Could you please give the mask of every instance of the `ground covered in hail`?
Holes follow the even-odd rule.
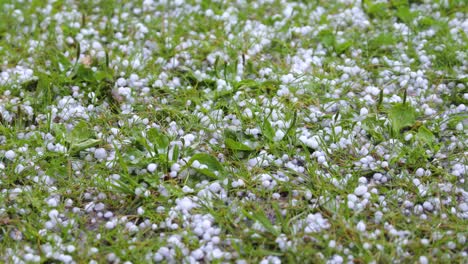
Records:
[[[426,263],[437,262],[466,263],[468,259],[467,107],[468,101],[468,9],[465,1],[430,0],[412,1],[381,1],[191,0],[121,0],[3,0],[0,9],[0,261],[10,263],[273,263]]]

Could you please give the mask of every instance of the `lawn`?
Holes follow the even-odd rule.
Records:
[[[132,0],[0,0],[0,263],[265,263],[468,263],[468,148],[468,4],[462,0],[298,1],[276,0]]]

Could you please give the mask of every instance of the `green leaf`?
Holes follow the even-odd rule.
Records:
[[[76,153],[91,147],[98,145],[102,141],[99,139],[95,139],[94,133],[85,121],[82,121],[75,125],[75,126],[71,132],[65,137],[66,141],[70,144],[70,153]]]
[[[436,20],[435,20],[429,16],[424,16],[424,17],[420,19],[418,23],[419,23],[420,26],[424,29],[428,28],[432,26],[436,23]]]
[[[66,135],[66,130],[63,124],[53,124],[52,127],[52,131],[57,141],[60,142],[64,140],[68,141]]]
[[[412,18],[413,20],[413,15],[410,11],[408,6],[404,5],[399,7],[396,14],[399,19],[404,22],[407,23],[411,22]]]
[[[465,114],[460,115],[454,114],[456,115],[451,115],[447,121],[448,121],[448,127],[452,129],[455,129],[456,125],[460,122],[463,122],[464,120],[468,120],[468,115],[463,115]]]
[[[234,140],[230,138],[226,138],[225,141],[226,147],[232,150],[247,151],[252,151],[252,148],[240,142]]]
[[[381,18],[385,18],[389,16],[389,8],[387,4],[385,3],[377,3],[373,4],[372,1],[366,1],[367,6],[367,10],[366,11],[369,16]]]
[[[144,153],[136,148],[131,148],[127,150],[126,150],[125,154],[124,154],[129,163],[135,165],[140,163],[140,162],[144,157],[145,156]],[[132,157],[132,159],[129,158]]]
[[[416,135],[416,139],[422,142],[429,144],[429,145],[433,143],[435,139],[435,137],[433,133],[427,128],[425,126],[421,126],[420,128],[419,126],[418,132]]]
[[[291,133],[295,131],[293,130],[296,126],[297,118],[297,110],[295,110],[293,116],[293,118],[291,124],[287,130],[285,134],[286,137],[289,133]]]
[[[114,188],[124,193],[130,194],[134,194],[134,192],[135,188],[139,186],[139,183],[135,180],[129,175],[125,173],[124,173],[120,175],[120,179],[118,180],[114,180],[115,183],[118,183],[112,185]]]
[[[416,113],[413,107],[412,107],[408,104],[404,104],[398,103],[393,106],[390,110],[388,116],[391,122],[392,128],[394,133],[398,133],[402,128],[413,125],[416,119]]]
[[[75,126],[68,137],[69,144],[70,143],[79,142],[87,140],[94,137],[94,133],[93,132],[85,121],[82,121],[75,125]]]
[[[409,4],[408,0],[393,0],[390,2],[392,7],[397,8],[404,6],[409,6]]]
[[[112,78],[112,74],[111,76],[110,72],[104,71],[97,71],[95,74],[95,78],[97,81],[101,81],[107,78],[107,79],[111,79]]]
[[[126,173],[128,173],[128,167],[123,158],[118,147],[114,144],[113,143],[117,160],[122,170]]]
[[[385,34],[383,33],[374,38],[369,41],[369,49],[372,50],[380,49],[383,46],[387,46],[392,45],[396,43],[396,41],[392,35],[390,34]]]
[[[207,166],[209,168],[203,169],[196,169],[198,172],[203,174],[212,178],[218,178],[216,174],[215,175],[215,171],[222,172],[224,169],[220,162],[214,157],[212,155],[205,153],[198,153],[193,155],[191,159],[189,160],[188,165],[191,166],[194,161],[197,161]]]
[[[385,138],[383,134],[383,128],[382,130],[383,123],[374,116],[370,116],[368,117],[362,121],[362,126],[365,131],[377,142],[381,142],[385,140]]]
[[[155,128],[148,129],[147,136],[150,142],[154,144],[155,150],[159,153],[166,153],[170,142],[168,137]]]
[[[75,153],[79,152],[88,148],[93,147],[100,144],[99,143],[102,141],[99,139],[88,139],[86,140],[72,143],[70,148],[70,152]]]
[[[263,210],[258,210],[251,212],[245,211],[247,210],[242,209],[242,211],[244,215],[252,220],[257,221],[269,232],[275,235],[279,235],[279,233],[278,231],[273,225],[270,221],[266,214]]]
[[[75,78],[79,81],[84,81],[90,83],[95,83],[96,81],[94,70],[93,72],[91,68],[88,68],[81,64],[80,63],[77,67],[76,72],[74,78]]]
[[[338,44],[335,45],[335,51],[339,54],[341,54],[347,50],[352,46],[353,42],[349,40],[346,41],[342,43]]]
[[[176,144],[173,149],[172,157],[172,161],[174,161],[174,162],[178,160],[179,154],[179,145]]]
[[[262,129],[262,133],[265,137],[271,141],[272,141],[275,135],[275,133],[270,122],[265,118]]]
[[[209,169],[210,168],[218,171],[222,171],[223,170],[223,166],[221,164],[216,158],[209,154],[205,153],[198,153],[193,155],[189,162],[191,164],[196,160],[203,164],[207,165]]]
[[[57,53],[57,58],[59,63],[61,64],[66,68],[68,68],[72,66],[72,62],[70,62],[70,61],[66,56],[61,53]]]
[[[329,47],[334,47],[336,42],[335,34],[330,30],[323,30],[318,33],[318,37],[321,43],[326,47],[331,48]]]
[[[257,81],[250,79],[245,79],[247,80],[242,80],[238,82],[234,83],[234,87],[237,89],[243,87],[255,87],[259,86],[259,83]]]

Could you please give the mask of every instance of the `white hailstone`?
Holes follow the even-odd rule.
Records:
[[[103,148],[97,148],[94,153],[94,157],[99,160],[102,160],[106,158],[107,157],[107,153],[105,149]]]
[[[158,252],[154,254],[153,259],[155,262],[161,262],[164,258],[164,256]]]
[[[194,191],[195,190],[187,186],[184,186],[182,189],[183,192],[186,193],[193,193]]]
[[[66,248],[67,252],[71,253],[75,251],[76,247],[75,249],[75,246],[72,245],[68,245]]]
[[[57,207],[59,202],[58,200],[59,199],[54,197],[52,198],[51,198],[47,200],[47,204],[51,207]]]
[[[326,158],[324,156],[320,156],[317,158],[317,162],[320,164],[322,164],[326,162]]]
[[[223,257],[224,253],[218,248],[215,248],[211,253],[213,258],[215,259],[219,259]]]
[[[212,224],[210,220],[206,219],[204,221],[203,219],[202,226],[205,230],[206,229],[210,228]]]
[[[371,249],[372,245],[370,243],[366,242],[363,244],[363,248],[367,250]]]
[[[54,228],[56,224],[55,223],[51,221],[47,221],[46,223],[45,221],[45,228],[49,230],[53,229]]]
[[[380,173],[376,173],[373,175],[373,179],[376,181],[380,181],[382,179],[383,175]]]
[[[368,188],[364,185],[360,185],[362,186],[358,186],[354,191],[354,194],[357,196],[362,196],[366,193],[367,193]]]
[[[426,200],[423,204],[424,209],[429,210],[427,211],[432,211],[434,208],[434,206],[432,205],[433,204],[427,201]]]
[[[180,198],[177,202],[177,207],[178,205],[179,209],[189,211],[193,208],[195,207],[195,205],[190,198],[186,197],[185,197],[181,199]]]
[[[415,174],[417,177],[421,177],[425,175],[424,174],[425,172],[423,168],[418,168],[415,173]]]
[[[147,169],[150,173],[153,173],[157,168],[157,164],[153,163],[149,163],[151,164],[148,164]]]
[[[253,116],[253,114],[250,108],[246,108],[245,110],[244,108],[243,115],[248,118],[252,118]]]
[[[242,179],[238,179],[237,182],[237,186],[241,187],[245,185],[244,181]]]
[[[171,167],[171,171],[178,172],[179,172],[181,167],[180,164],[176,163],[174,163]]]
[[[323,218],[321,214],[319,213],[315,213],[317,214],[309,214],[306,219],[306,224],[307,224],[303,231],[306,233],[312,233],[319,232],[323,229],[328,229],[330,226],[327,219]]]
[[[425,246],[429,245],[430,241],[428,239],[424,238],[420,240],[421,244]]]
[[[429,262],[427,257],[425,256],[420,256],[419,259],[419,263],[422,264],[428,264]]]
[[[111,211],[107,211],[106,214],[105,212],[103,216],[108,219],[112,217],[113,217],[113,213]]]
[[[16,154],[13,150],[9,150],[5,152],[5,158],[12,161],[13,160],[15,159],[16,155]]]
[[[356,229],[360,232],[364,232],[366,229],[366,225],[363,221],[359,221],[359,222],[356,227]]]
[[[368,162],[367,158],[365,157],[364,157],[360,159],[360,163],[365,164],[369,163]]]
[[[368,109],[364,107],[360,109],[360,116],[366,116],[368,113]]]
[[[407,134],[406,134],[404,138],[406,142],[407,141],[408,141],[412,139],[413,135],[414,134],[409,133]]]
[[[193,168],[198,169],[199,169],[201,165],[199,161],[198,160],[194,160],[196,161],[193,161],[192,166]]]
[[[281,130],[277,130],[273,139],[274,141],[278,141],[282,140],[285,135],[285,133]]]
[[[58,258],[64,263],[68,263],[72,262],[73,258],[71,256],[67,255],[62,255]]]
[[[465,244],[466,242],[466,236],[462,234],[458,233],[460,234],[457,234],[457,239],[459,244]]]
[[[342,256],[335,254],[332,258],[331,260],[327,261],[327,263],[340,264],[344,262],[344,260]]]
[[[458,207],[460,211],[464,212],[468,212],[468,204],[464,202],[460,204],[459,203]]]
[[[95,203],[93,202],[89,202],[89,203],[85,205],[84,210],[89,213],[90,212],[94,209]]]
[[[367,178],[363,177],[360,177],[358,180],[359,183],[362,184],[367,184]]]
[[[341,133],[342,131],[342,127],[341,126],[338,126],[334,127],[334,133],[337,134]]]
[[[429,107],[427,107],[424,112],[425,115],[429,116],[435,114],[436,111]]]
[[[419,204],[415,206],[414,207],[413,212],[417,215],[421,214],[423,211],[423,206]]]
[[[318,141],[314,138],[310,138],[306,140],[305,144],[310,147],[314,149],[316,149],[320,146],[319,145]]]
[[[94,208],[95,211],[100,211],[104,210],[105,206],[103,203],[99,203],[95,205]]]
[[[53,209],[54,210],[49,211],[48,215],[51,220],[56,221],[57,221],[58,215],[59,217],[59,212],[57,210]]]
[[[222,187],[221,186],[218,182],[216,182],[212,183],[209,187],[210,191],[215,193],[219,193],[217,192],[221,191]]]
[[[138,215],[142,215],[146,212],[145,211],[142,207],[138,207],[137,212]]]
[[[219,236],[215,236],[211,238],[211,242],[215,244],[219,244],[220,243],[220,239]]]
[[[135,195],[138,196],[142,196],[140,195],[145,194],[146,190],[145,188],[140,186],[140,187],[135,188]]]
[[[201,260],[203,258],[204,254],[203,250],[199,249],[195,249],[197,250],[192,251],[191,256],[196,260]]]
[[[26,253],[28,254],[25,254],[23,258],[24,258],[25,261],[30,262],[35,262],[34,259],[34,255],[30,253]]]
[[[105,228],[108,229],[113,229],[115,226],[115,222],[113,221],[108,221],[107,223],[106,221]]]
[[[26,168],[21,164],[18,164],[15,168],[15,173],[19,174],[20,173]]]
[[[65,206],[68,207],[72,207],[73,205],[73,200],[71,199],[66,199],[65,202]]]
[[[452,250],[456,248],[456,243],[452,241],[450,241],[447,243],[447,247]]]
[[[114,263],[118,258],[115,253],[110,253],[108,254],[107,255],[107,261],[111,263]]]
[[[464,127],[462,123],[461,122],[456,125],[456,130],[461,131],[465,128]]]
[[[378,211],[376,212],[374,217],[376,222],[378,223],[382,220],[383,216],[383,213],[380,211]]]

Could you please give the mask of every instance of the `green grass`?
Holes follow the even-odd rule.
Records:
[[[453,20],[466,21],[468,8],[462,0],[431,6],[418,1],[363,2],[355,5],[370,24],[365,29],[356,24],[335,24],[348,18],[353,5],[328,1],[298,1],[290,18],[284,16],[285,0],[263,5],[253,1],[240,4],[235,1],[187,1],[181,7],[172,2],[143,8],[143,1],[56,1],[51,4],[36,0],[25,1],[3,1],[0,13],[0,77],[19,65],[31,69],[35,77],[0,83],[0,257],[8,263],[27,258],[27,253],[41,257],[39,263],[61,262],[64,253],[77,263],[129,261],[133,263],[151,262],[155,253],[163,247],[174,249],[172,262],[186,261],[191,252],[208,244],[208,240],[197,236],[193,222],[196,215],[212,218],[211,225],[219,230],[219,243],[212,246],[229,254],[220,259],[203,258],[201,262],[233,262],[240,259],[252,264],[276,255],[284,263],[324,263],[339,254],[344,260],[362,263],[417,262],[424,256],[431,262],[465,263],[468,252],[465,242],[467,219],[457,214],[463,202],[467,203],[466,160],[466,110],[461,105],[467,105],[467,36],[460,26],[454,31]],[[368,203],[360,210],[352,210],[347,204],[363,176],[369,191]],[[300,222],[319,212],[331,226],[317,232],[306,233]],[[76,111],[87,115],[67,118],[58,104],[74,97]],[[185,215],[176,208],[177,200],[188,196],[200,205]],[[427,84],[419,88],[413,83],[402,85],[403,78],[419,71]],[[48,229],[49,214],[54,208],[62,221],[74,221]],[[132,92],[129,98],[118,94],[118,78],[124,78]],[[431,201],[436,210],[424,210],[425,218],[415,213],[416,206]],[[272,187],[264,187],[257,177],[265,173],[276,179]],[[135,232],[128,231],[122,217],[135,224],[151,223]],[[209,192],[212,183],[220,183],[222,191],[210,198],[198,192]],[[311,62],[302,73],[293,63],[314,58],[320,62]],[[91,202],[105,204],[103,212],[85,211]],[[318,135],[318,147],[312,147],[299,139]],[[95,148],[105,148],[108,160],[94,159]],[[99,57],[89,50],[95,40],[104,47]],[[396,29],[395,22],[407,26],[410,32],[406,35]],[[171,68],[164,65],[176,56],[180,65]],[[430,175],[416,177],[418,167],[431,171]],[[256,158],[270,161],[264,166],[250,164]],[[292,29],[311,25],[312,29],[304,34]],[[120,221],[112,230],[104,226],[113,219]],[[372,166],[362,165],[361,159],[372,156]],[[374,173],[382,173],[388,181],[375,181]],[[224,13],[238,20],[228,23],[221,19]],[[457,164],[466,169],[458,176],[452,167]],[[278,242],[279,236],[291,243],[284,249]],[[62,152],[50,150],[50,143],[64,147]],[[170,175],[174,164],[180,164],[178,175]],[[319,7],[325,11],[315,19],[310,18]],[[154,162],[158,167],[152,174],[145,169]],[[266,38],[268,42],[256,53],[254,48]],[[132,60],[142,57],[140,67],[132,67]],[[367,230],[361,233],[356,226],[362,220]],[[282,78],[290,72],[294,81],[286,83]],[[221,80],[229,85],[230,89],[217,89]],[[138,31],[142,24],[149,30],[142,37]],[[426,115],[422,105],[426,104],[435,112]],[[378,93],[366,92],[368,85],[377,87]],[[176,237],[184,246],[175,246],[170,236]],[[52,197],[59,197],[56,207],[48,203]],[[190,145],[186,143],[187,134],[195,135]],[[9,150],[15,150],[15,159],[6,157]],[[108,211],[114,213],[110,220],[101,215]],[[193,168],[197,160],[207,168]],[[47,254],[46,246],[51,246],[56,254]],[[258,129],[258,134],[247,134],[247,129]],[[423,63],[422,55],[429,57],[430,65]],[[285,134],[281,139],[275,138],[279,129]],[[300,50],[313,50],[309,55],[301,55]],[[279,96],[285,86],[290,95]],[[206,16],[206,9],[212,9],[214,16]],[[269,75],[261,75],[267,67],[272,71]],[[83,34],[94,28],[97,34]],[[369,113],[359,115],[364,106]],[[429,100],[433,94],[441,101]],[[361,72],[346,69],[356,66]],[[415,178],[424,186],[416,187]],[[76,250],[66,252],[70,244]],[[164,226],[167,221],[178,226]],[[387,168],[376,161],[389,163]],[[406,209],[405,201],[414,204]],[[321,154],[327,163],[319,162]],[[382,213],[380,222],[374,219]],[[236,186],[239,179],[245,184]]]

